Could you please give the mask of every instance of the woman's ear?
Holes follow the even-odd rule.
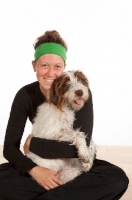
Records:
[[[32,66],[35,73],[36,71],[36,62],[34,61],[32,61]]]

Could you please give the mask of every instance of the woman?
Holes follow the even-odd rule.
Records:
[[[66,62],[66,56],[67,46],[66,44],[57,31],[48,31],[36,40],[34,47],[35,49],[35,58],[32,64],[38,81],[22,87],[17,93],[14,99],[11,110],[6,132],[4,144],[4,157],[10,162],[0,165],[0,200],[4,199],[15,200],[28,200],[32,199],[41,200],[68,200],[66,199],[73,200],[73,199],[80,200],[97,200],[101,199],[105,200],[120,199],[128,187],[128,179],[122,169],[105,161],[95,159],[92,169],[87,173],[83,173],[72,181],[64,185],[57,177],[57,172],[38,166],[25,156],[20,150],[20,146],[21,140],[27,119],[28,117],[32,124],[37,111],[37,107],[47,99],[47,93],[55,79],[61,75],[65,68]],[[27,139],[24,146],[24,151],[26,152],[30,151],[44,158],[69,158],[77,157],[77,155],[75,147],[66,142],[59,142],[52,140],[47,140],[33,137],[31,133]],[[90,97],[88,101],[82,109],[76,113],[76,119],[74,125],[74,129],[79,128],[88,135],[87,140],[87,144],[88,146],[92,135],[93,121],[93,114],[92,95],[90,91]]]

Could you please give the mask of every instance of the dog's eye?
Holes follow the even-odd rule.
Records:
[[[63,94],[67,92],[70,86],[70,82],[69,84],[70,78],[69,77],[65,77],[64,79],[63,77],[62,86],[62,92]]]
[[[62,91],[64,95],[69,89],[70,87],[70,84],[68,82],[63,88],[63,91]]]

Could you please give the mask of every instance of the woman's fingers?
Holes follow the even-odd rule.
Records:
[[[29,174],[43,187],[47,190],[49,190],[59,186],[63,184],[62,182],[57,176],[58,173],[52,170],[38,166],[37,166],[33,168],[29,171]]]
[[[57,178],[58,177],[53,174],[51,174],[51,175],[47,177],[47,181],[45,182],[47,187],[51,189],[52,189],[59,186],[63,184],[61,180]]]
[[[53,182],[54,180],[54,184],[55,183],[58,185],[62,185],[63,183],[59,178],[55,176]]]
[[[58,174],[59,173],[52,170],[49,170],[55,175],[56,175]]]

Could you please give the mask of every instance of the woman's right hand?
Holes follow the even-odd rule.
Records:
[[[47,190],[48,190],[58,187],[58,186],[63,184],[62,181],[57,178],[57,175],[58,173],[54,171],[40,166],[37,166],[33,168],[29,171],[28,172],[37,182],[37,183],[43,187]]]

